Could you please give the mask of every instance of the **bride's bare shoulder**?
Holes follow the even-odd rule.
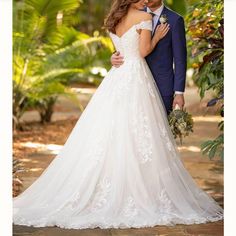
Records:
[[[151,20],[152,20],[152,18],[151,14],[148,13],[143,11],[136,11],[134,15],[136,23],[138,23],[142,21]]]

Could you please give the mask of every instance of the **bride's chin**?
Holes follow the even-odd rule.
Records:
[[[133,9],[138,10],[143,10],[145,6],[134,6]]]
[[[131,5],[132,8],[136,10],[142,10],[146,7],[145,6],[144,4],[139,4],[135,5]]]

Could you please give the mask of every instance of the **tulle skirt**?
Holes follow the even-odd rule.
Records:
[[[100,227],[101,228],[132,228],[149,227],[157,225],[194,224],[216,221],[223,218],[223,210],[210,196],[199,188],[185,168],[180,158],[176,145],[169,127],[165,110],[153,77],[144,58],[135,60],[128,60],[119,68],[112,68],[103,80],[80,117],[61,151],[35,182],[26,190],[13,200],[14,209],[13,216],[14,224],[38,227],[51,226],[79,229]]]

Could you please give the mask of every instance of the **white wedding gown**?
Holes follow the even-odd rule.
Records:
[[[145,59],[141,58],[139,54],[139,35],[135,29],[146,29],[151,30],[152,25],[151,21],[144,21],[133,26],[121,37],[109,33],[117,50],[123,54],[126,62],[119,68],[112,68],[99,86],[74,128],[62,150],[38,179],[26,190],[13,200],[13,220],[14,224],[39,227],[50,226],[79,229],[100,227],[101,228],[132,228],[149,227],[157,225],[194,224],[216,221],[223,218],[223,210],[210,196],[199,188],[184,167],[169,127],[166,114],[154,80]]]

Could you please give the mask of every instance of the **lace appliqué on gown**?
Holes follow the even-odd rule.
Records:
[[[142,110],[139,110],[138,115],[139,113],[138,117],[133,118],[133,120],[132,124],[133,128],[134,138],[136,142],[137,151],[138,151],[141,162],[141,163],[145,163],[151,161],[152,161],[152,153],[153,155],[152,146],[152,140],[151,132],[149,124],[150,124],[148,117],[146,116]]]
[[[109,203],[108,197],[111,190],[111,183],[108,178],[104,178],[98,185],[95,192],[95,196],[92,202],[92,204],[90,210],[91,212],[95,212],[97,211],[103,207],[107,204]]]
[[[138,208],[136,206],[134,198],[131,196],[130,196],[126,199],[124,208],[122,213],[125,217],[130,218],[132,218],[138,215]]]
[[[170,200],[167,195],[165,190],[162,190],[158,197],[157,202],[160,202],[160,206],[158,208],[158,212],[161,214],[171,214],[172,210],[172,205]]]

